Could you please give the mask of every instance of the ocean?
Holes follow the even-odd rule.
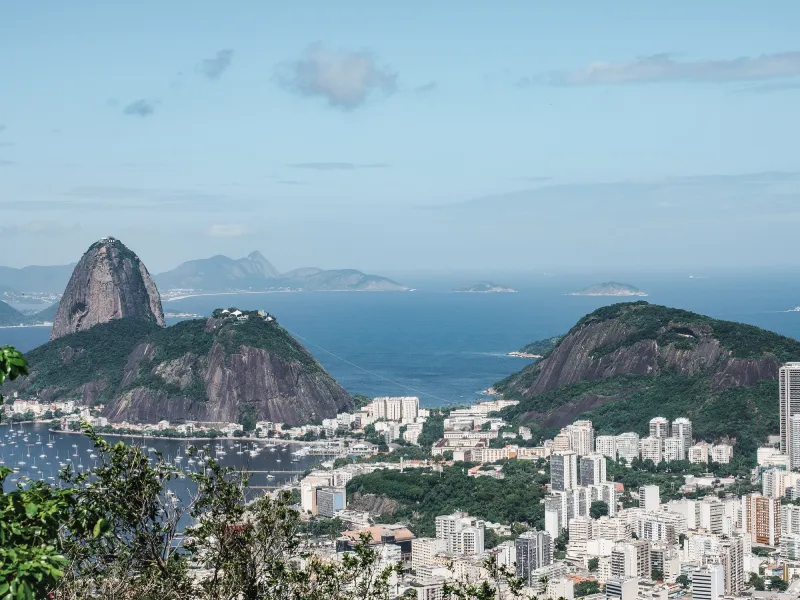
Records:
[[[293,333],[349,392],[370,395],[417,395],[426,406],[473,402],[495,382],[524,367],[529,361],[505,355],[529,342],[564,333],[583,315],[601,306],[627,299],[571,296],[567,293],[610,278],[599,274],[575,273],[554,275],[509,273],[491,276],[395,276],[416,291],[397,293],[324,292],[316,293],[278,293],[204,296],[164,303],[165,312],[187,312],[208,315],[214,308],[234,306],[245,309],[264,309],[275,315],[281,324]],[[688,273],[655,273],[649,272],[614,274],[614,280],[630,283],[649,293],[648,302],[683,308],[715,317],[752,324],[800,339],[800,312],[788,312],[800,303],[800,278],[797,273],[774,271],[751,273],[729,271],[702,273],[691,279]],[[0,344],[12,344],[25,352],[48,340],[48,328],[0,329]],[[487,279],[517,288],[518,293],[473,294],[448,291],[477,279]]]

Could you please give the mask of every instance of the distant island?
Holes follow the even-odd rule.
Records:
[[[473,283],[465,287],[455,289],[452,291],[459,293],[516,293],[517,290],[507,286],[500,285],[486,281],[482,281]]]
[[[612,281],[593,285],[579,291],[568,294],[574,296],[604,296],[627,297],[632,297],[636,296],[641,297],[649,295],[641,290],[631,285]]]

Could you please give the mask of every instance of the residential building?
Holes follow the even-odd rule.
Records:
[[[691,587],[693,600],[717,600],[725,594],[724,575],[724,570],[721,564],[709,564],[695,571],[692,575],[692,583]]]
[[[446,540],[439,538],[418,538],[411,541],[411,567],[415,572],[421,566],[435,564],[433,559],[438,553],[446,552],[447,548]]]
[[[696,510],[697,526],[700,528],[715,534],[722,534],[724,529],[725,505],[715,497],[711,496],[706,496],[700,501],[696,502]]]
[[[617,577],[606,580],[605,593],[606,600],[637,600],[638,596],[638,581],[634,578],[622,578]]]
[[[340,511],[346,509],[346,492],[345,488],[322,487],[316,489],[316,498],[317,514],[324,517],[332,518]]]
[[[658,511],[660,504],[660,493],[659,486],[653,485],[648,486],[643,486],[638,489],[639,497],[639,507],[647,511]]]
[[[691,463],[708,463],[709,455],[709,445],[705,442],[701,442],[689,448],[688,459]]]
[[[559,511],[549,508],[545,508],[545,531],[550,535],[552,539],[556,539],[560,534],[562,528],[559,519]]]
[[[663,458],[665,462],[677,461],[686,459],[686,450],[683,439],[678,437],[671,437],[664,440],[664,449]]]
[[[516,576],[525,580],[526,584],[531,585],[531,576],[536,570],[548,565],[552,564],[552,558],[553,552],[551,536],[547,532],[533,530],[524,533],[515,541],[516,561]]]
[[[614,436],[608,435],[603,435],[601,436],[597,436],[595,442],[595,452],[610,458],[613,462],[617,460],[616,440]]]
[[[615,436],[617,455],[618,459],[625,459],[628,465],[635,459],[639,457],[639,435],[633,432],[628,432]]]
[[[760,494],[750,494],[742,497],[742,515],[743,527],[750,535],[753,543],[775,546],[779,544],[781,528],[781,510],[780,499],[764,497]]]
[[[590,517],[580,516],[570,520],[568,525],[569,541],[567,552],[568,559],[582,562],[586,556],[587,552],[587,545],[589,540],[594,539],[595,535],[594,528],[594,522]]]
[[[646,540],[638,540],[616,544],[612,550],[611,559],[611,574],[613,578],[625,578],[638,577],[649,578],[652,570],[650,550],[650,542]]]
[[[800,535],[796,534],[782,534],[780,540],[780,546],[781,558],[786,561],[796,561],[800,560]]]
[[[591,421],[585,420],[579,420],[570,425],[565,428],[570,438],[570,444],[571,450],[579,456],[584,456],[594,452],[594,430]]]
[[[786,534],[793,534],[800,535],[800,506],[790,504],[781,506],[781,537]]]
[[[670,436],[670,423],[665,417],[655,417],[649,421],[649,436],[651,437],[664,439]]]
[[[560,491],[570,490],[578,486],[578,455],[570,451],[552,454],[550,461],[552,489]]]
[[[780,451],[784,454],[790,455],[791,468],[800,467],[800,462],[791,461],[791,454],[793,437],[790,428],[791,417],[796,414],[800,414],[800,362],[788,362],[779,369],[779,393],[780,433]]]
[[[600,501],[605,502],[609,509],[608,516],[612,517],[616,515],[617,511],[617,500],[616,483],[612,482],[603,482],[601,483],[588,486],[589,494],[589,504],[595,501]]]
[[[571,440],[570,435],[565,431],[567,430],[563,430],[553,438],[552,445],[552,452],[566,452],[571,451]]]
[[[630,534],[627,522],[623,518],[606,517],[602,517],[595,521],[595,534],[596,538],[605,539],[613,541],[625,540],[629,538]]]
[[[484,540],[485,522],[471,517],[466,513],[458,512],[451,515],[436,516],[436,537],[446,542],[446,551],[459,554],[481,554],[484,550]]]
[[[741,594],[747,586],[745,578],[744,562],[745,550],[742,538],[739,536],[735,536],[724,541],[719,545],[718,550],[724,573],[725,596],[737,596]]]
[[[585,486],[599,484],[606,481],[606,457],[601,454],[592,454],[582,456],[580,460],[580,485]]]
[[[641,439],[639,443],[639,451],[642,461],[649,459],[657,464],[663,461],[663,454],[662,450],[663,444],[663,438],[650,436]]]
[[[732,446],[725,444],[719,444],[711,446],[711,458],[712,462],[723,464],[729,463],[732,455]],[[800,415],[798,415],[798,419],[796,420],[798,429],[798,438],[800,438]],[[800,453],[800,442],[798,444],[798,452]],[[800,460],[800,455],[798,453],[798,460]],[[799,461],[797,465],[800,465]]]
[[[692,445],[692,424],[690,420],[683,417],[675,419],[672,423],[672,437],[679,438],[684,441],[684,455],[687,455],[689,449]]]

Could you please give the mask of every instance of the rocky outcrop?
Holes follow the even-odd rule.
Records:
[[[332,417],[353,405],[350,396],[294,338],[272,318],[253,312],[240,320],[232,316],[184,321],[168,328],[160,329],[153,324],[137,319],[123,318],[54,340],[28,353],[30,376],[14,382],[13,389],[36,395],[47,401],[80,397],[86,405],[105,404],[104,415],[113,422],[155,423],[165,419],[175,423],[189,420],[213,423],[240,422],[244,414],[258,419],[297,425]]]
[[[600,381],[622,375],[656,376],[662,373],[675,373],[689,377],[708,374],[713,392],[740,386],[750,386],[764,380],[776,379],[781,361],[769,349],[769,336],[774,337],[775,347],[781,346],[786,338],[746,325],[718,321],[699,315],[640,302],[621,304],[597,311],[601,316],[588,315],[564,337],[546,358],[497,384],[495,388],[510,397],[528,398],[582,382]],[[764,352],[757,358],[737,358],[732,348],[724,345],[717,334],[715,326],[730,332],[731,325],[740,331],[739,339],[745,340],[756,331],[760,333],[759,342],[767,341]],[[603,311],[616,310],[611,318],[601,318]],[[594,399],[594,406],[606,400]]]
[[[76,266],[59,304],[51,334],[51,341],[72,333],[86,330],[98,324],[129,317],[141,319],[164,326],[165,322],[159,293],[146,267],[136,255],[119,241],[113,238],[104,238],[90,247]]]

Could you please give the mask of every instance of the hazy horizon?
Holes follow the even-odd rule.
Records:
[[[373,273],[456,271],[484,272],[596,268],[601,271],[800,268],[793,242],[800,219],[800,120],[795,118],[800,81],[800,48],[795,35],[800,5],[786,1],[764,7],[715,1],[704,3],[677,2],[663,7],[632,2],[574,7],[511,1],[501,9],[482,3],[389,6],[350,1],[281,7],[248,1],[227,12],[204,0],[185,7],[148,1],[131,4],[15,4],[0,23],[0,71],[5,83],[0,105],[0,234],[12,250],[0,262],[13,267],[75,263],[93,241],[112,234],[134,250],[154,274],[189,260],[223,254],[236,259],[258,249],[281,271],[307,266],[356,269]]]

